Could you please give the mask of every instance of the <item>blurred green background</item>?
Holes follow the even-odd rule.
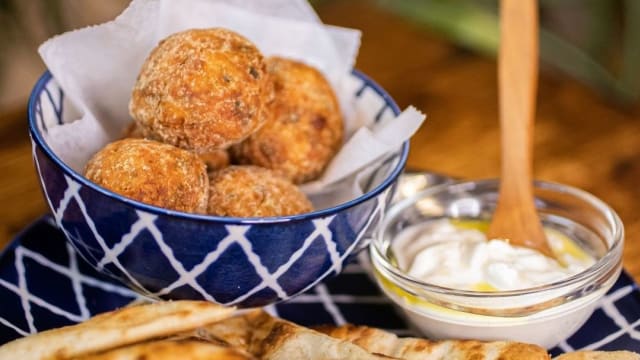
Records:
[[[541,30],[540,34],[543,71],[560,71],[591,87],[608,99],[622,106],[637,102],[640,94],[640,0],[540,0]],[[2,47],[0,54],[0,112],[4,109],[24,105],[30,88],[44,68],[36,51],[38,44],[55,34],[71,29],[112,19],[126,7],[128,0],[89,1],[85,0],[0,0],[0,43]],[[495,56],[499,34],[497,0],[371,0],[370,5],[396,14],[423,27],[428,31],[437,32],[459,46],[489,56]],[[350,0],[313,0],[313,5],[319,5],[323,2]]]

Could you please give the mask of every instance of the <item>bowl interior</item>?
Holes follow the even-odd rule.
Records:
[[[87,186],[108,196],[153,213],[166,214],[236,223],[264,222],[264,218],[244,218],[220,217],[183,213],[156,207],[125,198],[106,189],[100,187],[85,179],[81,174],[85,163],[93,153],[76,152],[73,143],[59,138],[60,126],[75,126],[85,115],[75,107],[52,75],[47,70],[38,81],[32,92],[29,104],[29,128],[33,140],[66,174],[83,186]],[[318,210],[307,214],[270,218],[274,221],[287,221],[334,213],[342,209],[356,205],[377,195],[395,181],[402,171],[408,155],[409,143],[407,140],[397,151],[361,170],[357,176],[357,185],[364,194],[354,199],[350,199],[338,205],[322,206],[323,194],[311,198],[314,203],[320,202],[321,206],[317,206]],[[357,117],[357,123],[374,128],[394,119],[400,112],[396,103],[379,85],[361,72],[354,70],[344,83],[344,91],[352,95],[353,116]],[[105,145],[110,140],[103,137],[97,140],[96,150]]]
[[[612,209],[591,195],[569,187],[557,184],[538,182],[535,189],[536,198],[535,203],[544,226],[555,229],[568,235],[590,254],[596,258],[602,258],[614,244],[621,241],[621,223]],[[493,180],[474,182],[465,182],[435,187],[405,200],[392,209],[378,244],[388,247],[399,232],[412,225],[444,218],[452,219],[490,221],[498,199],[498,182]]]

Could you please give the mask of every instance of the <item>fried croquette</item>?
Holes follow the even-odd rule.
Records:
[[[88,179],[105,188],[126,197],[145,203],[168,209],[197,213],[206,213],[208,196],[208,179],[205,164],[198,156],[188,151],[169,145],[150,140],[129,138],[110,143],[91,158],[85,167],[85,175]]]
[[[143,65],[134,87],[128,110],[146,137],[200,153],[225,148],[244,139],[260,127],[265,120],[264,107],[273,97],[273,84],[268,78],[265,61],[258,49],[249,40],[230,30],[215,28],[211,29],[193,29],[174,34],[161,41],[148,57]]]
[[[230,165],[230,160],[229,155],[227,150],[218,149],[198,154],[199,158],[203,160],[207,167],[207,171],[210,172],[220,170]]]
[[[124,129],[123,133],[122,138],[137,138],[141,139],[145,138],[145,137],[140,128],[136,123],[137,122],[133,121]]]
[[[298,188],[288,180],[267,169],[254,166],[231,166],[210,174],[210,181],[208,213],[211,215],[241,217],[266,217],[292,215],[312,211],[312,204]]]
[[[227,150],[217,149],[209,151],[196,154],[203,160],[207,167],[208,172],[219,170],[229,165],[230,161],[230,158]],[[125,128],[123,138],[144,138],[144,136],[138,125],[134,121]]]
[[[319,71],[300,62],[276,57],[267,58],[267,68],[275,86],[275,99],[268,105],[267,119],[264,125],[242,143],[232,149],[233,154],[239,163],[257,165],[277,171],[295,183],[300,184],[318,178],[341,145],[343,138],[343,120],[338,102],[331,86]]]

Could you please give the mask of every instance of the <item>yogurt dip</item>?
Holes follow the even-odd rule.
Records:
[[[505,291],[529,288],[558,281],[583,271],[594,263],[595,259],[584,251],[572,240],[556,230],[545,228],[545,232],[552,250],[558,260],[552,259],[532,249],[509,245],[508,240],[496,239],[488,240],[482,230],[489,224],[485,222],[441,219],[411,226],[405,229],[398,235],[391,248],[398,266],[410,276],[435,285],[463,290],[482,291]]]
[[[447,184],[428,189],[394,204],[389,210],[369,249],[373,273],[380,287],[416,329],[429,338],[440,339],[460,338],[484,340],[513,340],[537,344],[550,348],[567,338],[586,322],[606,292],[612,287],[621,271],[621,258],[624,241],[624,227],[612,209],[591,195],[565,185],[541,182],[536,182],[537,209],[553,248],[560,261],[558,265],[552,260],[535,256],[499,243],[496,251],[485,238],[491,211],[496,205],[499,193],[499,182],[494,179]],[[453,243],[452,248],[439,249],[429,256],[420,253],[443,242]],[[423,276],[442,277],[444,287],[419,279]],[[508,288],[515,283],[519,290],[498,290],[503,286]],[[584,270],[570,277],[578,268],[589,266]],[[556,282],[549,272],[563,278]],[[540,281],[554,283],[535,286]],[[467,230],[472,234],[466,239]]]

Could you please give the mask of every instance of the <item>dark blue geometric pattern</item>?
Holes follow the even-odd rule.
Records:
[[[79,260],[74,249],[68,245],[62,232],[56,228],[49,217],[44,217],[31,226],[14,240],[0,257],[0,344],[31,333],[78,322],[90,316],[124,306],[140,296],[115,281],[101,274]],[[287,301],[265,307],[268,312],[306,326],[350,323],[379,327],[404,336],[415,336],[401,315],[396,312],[390,301],[381,293],[360,264],[356,262],[346,267],[340,275],[324,281],[302,294]],[[623,272],[616,285],[602,300],[593,315],[579,331],[550,352],[554,355],[567,351],[583,349],[625,350],[640,351],[640,291],[627,274]],[[43,269],[48,269],[49,276],[42,276]],[[266,288],[260,291],[268,292],[273,290]]]

